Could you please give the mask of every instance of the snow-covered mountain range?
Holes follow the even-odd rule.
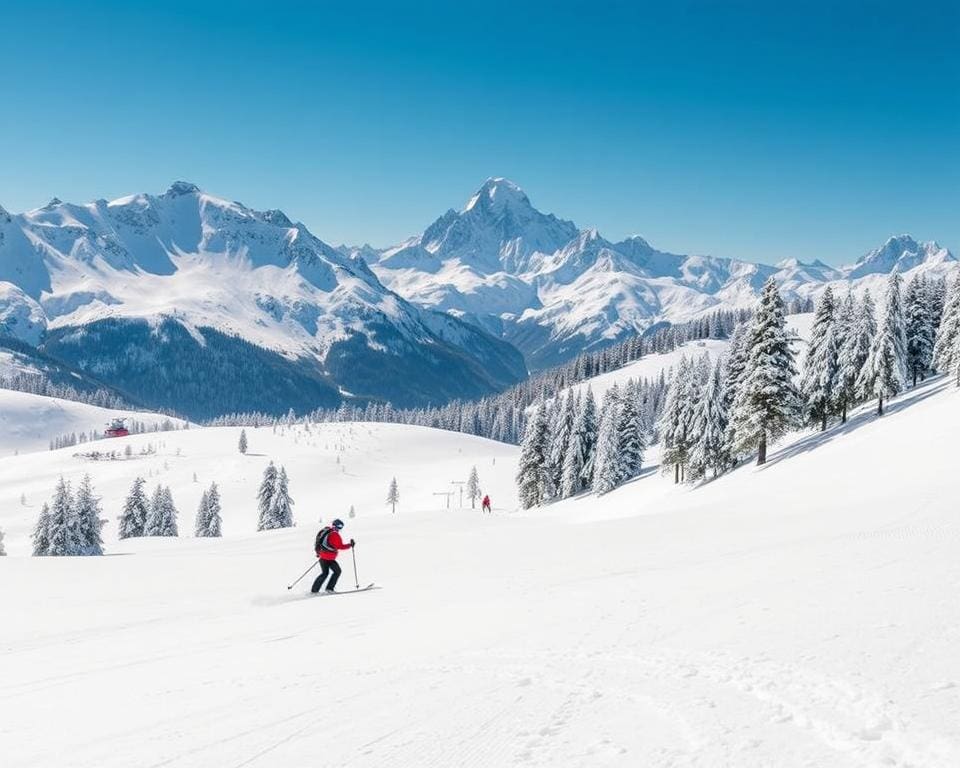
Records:
[[[163,195],[139,195],[75,206],[55,199],[42,208],[15,216],[0,209],[0,326],[4,334],[23,340],[116,384],[142,401],[200,417],[231,410],[304,408],[337,404],[343,392],[410,405],[486,394],[525,377],[523,358],[508,344],[450,316],[416,306],[384,287],[363,260],[344,255],[277,210],[261,212],[205,193],[190,183],[177,182]]]
[[[770,266],[734,259],[663,252],[637,236],[613,243],[595,231],[538,211],[517,184],[495,177],[485,182],[460,210],[449,210],[419,235],[389,249],[332,247],[278,210],[256,211],[177,181],[162,195],[143,194],[75,206],[55,199],[42,208],[16,215],[0,209],[0,337],[14,337],[83,375],[113,385],[130,401],[199,418],[240,410],[301,411],[355,397],[389,400],[397,405],[419,405],[488,394],[522,379],[526,374],[663,323],[684,321],[714,309],[750,306],[767,277],[774,275],[789,299],[814,295],[829,283],[875,288],[892,269],[944,275],[958,265],[952,253],[936,244],[898,235],[847,268],[791,260]]]
[[[714,308],[751,306],[767,277],[774,275],[788,299],[817,294],[828,283],[850,283],[856,289],[872,286],[895,268],[905,273],[921,269],[944,275],[958,264],[951,253],[933,242],[917,242],[907,234],[894,237],[849,267],[833,268],[816,259],[806,264],[792,259],[770,266],[735,259],[670,253],[657,250],[639,236],[614,243],[605,239],[594,229],[580,230],[575,224],[538,211],[519,187],[505,178],[490,178],[459,211],[449,210],[418,236],[380,252],[369,247],[345,248],[341,252],[365,259],[384,283],[415,304],[451,313],[514,344],[524,354],[532,370],[566,360],[585,349],[606,345],[661,322],[682,322]]]

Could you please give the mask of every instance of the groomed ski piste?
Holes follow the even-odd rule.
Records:
[[[674,486],[650,449],[643,476],[601,498],[590,495],[519,513],[514,488],[517,448],[459,434],[388,424],[330,424],[312,427],[248,428],[249,453],[237,451],[239,428],[212,428],[132,436],[103,443],[155,447],[157,453],[114,462],[83,462],[74,447],[0,459],[0,519],[10,557],[0,558],[0,739],[5,767],[129,768],[133,766],[718,766],[955,768],[960,762],[960,522],[956,501],[956,433],[960,418],[960,393],[941,377],[894,400],[880,420],[869,403],[826,434],[803,432],[777,446],[764,469],[748,465],[701,487]],[[105,558],[29,558],[28,533],[60,474],[74,482],[89,471],[107,517]],[[319,518],[346,520],[345,537],[355,539],[359,582],[384,588],[331,600],[309,598],[310,575],[289,592],[285,587],[310,564]],[[135,475],[170,486],[180,514],[180,538],[116,540],[116,515]],[[297,525],[293,529],[256,533],[256,489],[269,459],[287,468]],[[216,480],[223,499],[223,539],[196,539],[190,536],[200,493]],[[474,464],[495,509],[489,516],[444,500]],[[355,585],[351,553],[343,552],[343,590]],[[395,515],[384,501],[394,475],[401,495]]]

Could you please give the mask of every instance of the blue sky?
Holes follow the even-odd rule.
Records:
[[[187,179],[214,193],[260,208],[280,207],[329,242],[391,244],[419,231],[449,207],[460,207],[487,176],[507,176],[523,186],[536,206],[615,238],[639,233],[659,248],[772,262],[789,257],[847,263],[892,234],[906,231],[960,251],[960,7],[957,3],[589,2],[376,3],[138,3],[4,3],[0,10],[0,69],[4,82],[0,114],[0,204],[14,212],[42,205],[53,195],[77,202],[144,191],[162,192],[174,179]]]

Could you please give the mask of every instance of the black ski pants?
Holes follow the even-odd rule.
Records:
[[[326,588],[328,591],[336,589],[335,588],[341,573],[341,569],[338,563],[334,560],[321,560],[321,572],[312,585],[311,592],[318,593],[329,574],[331,576]]]

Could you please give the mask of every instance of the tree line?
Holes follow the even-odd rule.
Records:
[[[524,430],[517,480],[521,504],[526,508],[588,490],[602,494],[637,476],[645,437],[661,443],[661,471],[672,472],[675,482],[694,482],[727,472],[753,454],[761,465],[767,461],[768,448],[790,431],[809,424],[825,431],[832,420],[845,422],[850,409],[875,398],[880,416],[885,402],[933,372],[949,372],[960,387],[960,275],[947,291],[945,280],[914,276],[904,294],[902,276],[894,272],[888,279],[879,316],[869,290],[858,300],[851,291],[839,302],[828,286],[816,304],[810,342],[805,352],[802,377],[797,374],[795,342],[786,329],[786,306],[773,279],[766,282],[754,315],[735,327],[727,353],[719,359],[683,357],[671,372],[663,404],[651,410],[637,405],[637,391],[610,389],[598,410],[590,390],[581,398],[570,393],[565,398],[539,399]],[[658,413],[656,424],[645,422],[643,415],[652,412]]]

